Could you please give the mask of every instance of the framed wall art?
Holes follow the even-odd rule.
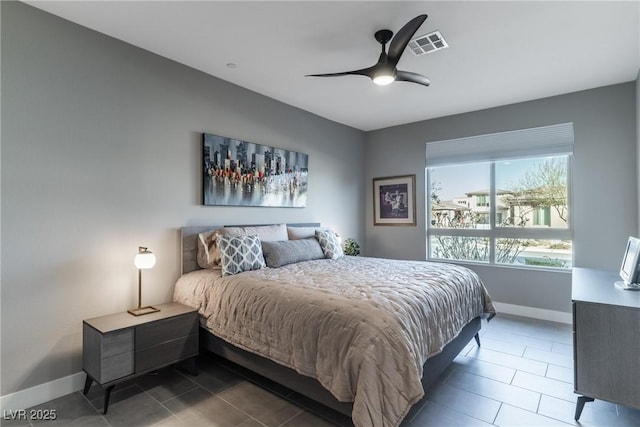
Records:
[[[210,206],[246,206],[269,207],[306,207],[307,199],[308,167],[308,154],[273,147],[211,134],[203,133],[203,204]]]
[[[400,176],[373,178],[374,225],[403,226],[416,226],[415,187],[415,175]]]

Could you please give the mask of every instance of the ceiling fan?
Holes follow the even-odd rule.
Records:
[[[429,86],[430,80],[426,77],[420,74],[397,69],[397,64],[407,45],[415,33],[428,16],[424,14],[416,17],[403,26],[393,38],[393,31],[385,29],[376,32],[374,36],[378,42],[382,45],[382,51],[376,64],[367,68],[356,70],[343,72],[323,74],[312,74],[306,76],[319,77],[331,77],[349,75],[362,75],[371,78],[373,82],[379,85],[386,85],[396,81],[404,81]],[[386,44],[390,41],[388,52],[385,51]]]

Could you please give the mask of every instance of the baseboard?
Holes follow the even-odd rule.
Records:
[[[563,312],[537,308],[533,307],[523,306],[504,303],[494,302],[494,305],[498,313],[501,313],[515,315],[532,318],[568,324],[572,324],[573,320],[572,313]]]
[[[38,405],[74,392],[82,389],[85,381],[85,375],[82,371],[78,373],[16,392],[6,395],[0,397],[0,408],[4,411],[26,409]]]

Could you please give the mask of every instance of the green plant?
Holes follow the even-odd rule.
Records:
[[[567,262],[556,258],[552,259],[546,256],[540,258],[534,258],[526,257],[524,260],[526,265],[539,266],[544,267],[565,268],[567,263]]]
[[[347,255],[356,256],[360,254],[360,246],[356,241],[355,239],[351,238],[347,238],[344,243],[344,251],[345,255]]]

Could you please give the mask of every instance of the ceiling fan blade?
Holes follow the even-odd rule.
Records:
[[[409,42],[415,33],[425,20],[427,19],[428,15],[424,14],[416,17],[403,26],[396,34],[391,41],[389,47],[387,55],[388,57],[388,63],[395,67]]]
[[[361,75],[373,78],[373,73],[375,66],[369,67],[364,69],[349,71],[333,73],[317,74],[306,75],[306,77],[332,77],[336,76],[355,75]]]
[[[420,74],[404,71],[398,70],[396,74],[396,81],[403,81],[415,83],[420,84],[426,86],[430,86],[430,80],[426,77]]]

